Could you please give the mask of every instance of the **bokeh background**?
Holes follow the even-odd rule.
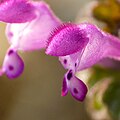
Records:
[[[10,80],[5,76],[0,77],[0,120],[89,120],[88,116],[84,108],[84,102],[82,103],[77,101],[72,98],[70,94],[69,95],[65,97],[61,97],[61,88],[63,76],[65,72],[64,68],[61,65],[56,57],[53,57],[45,55],[44,50],[40,51],[24,53],[20,53],[25,63],[25,68],[24,72],[19,78],[12,80]],[[50,4],[51,7],[58,17],[59,17],[64,21],[74,21],[78,13],[82,6],[84,6],[89,0],[46,0],[46,2]],[[2,62],[4,58],[5,53],[9,45],[6,39],[4,31],[5,31],[5,25],[4,23],[0,23],[0,64],[2,67]]]

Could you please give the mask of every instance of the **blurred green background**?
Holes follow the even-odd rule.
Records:
[[[89,119],[83,107],[85,103],[81,103],[76,101],[72,98],[70,94],[66,97],[61,97],[61,88],[63,76],[65,72],[64,68],[61,66],[57,58],[55,57],[48,56],[44,54],[44,50],[41,51],[24,53],[20,53],[25,63],[25,68],[24,72],[19,78],[12,80],[10,80],[5,76],[0,77],[0,120],[89,120]],[[59,17],[64,21],[74,21],[75,18],[81,7],[90,0],[46,0],[47,3],[49,3],[51,7],[58,17]],[[5,37],[4,31],[5,29],[5,24],[1,23],[0,24],[0,64],[2,67],[2,62],[4,58],[5,53],[9,45]]]

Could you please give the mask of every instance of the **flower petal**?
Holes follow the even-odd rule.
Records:
[[[70,84],[69,89],[71,93],[72,96],[76,99],[80,101],[83,101],[85,99],[87,92],[88,91],[86,86],[81,80],[74,76],[73,79]]]
[[[1,1],[0,2],[0,21],[11,23],[21,23],[33,20],[36,16],[35,10],[36,12],[34,5],[32,5],[32,3],[28,0],[3,0]]]
[[[67,87],[71,94],[75,99],[79,101],[83,101],[84,100],[87,93],[87,88],[85,84],[79,79],[76,77],[75,76],[73,71],[71,70],[70,70],[66,73],[65,77],[67,85]]]
[[[61,95],[64,96],[66,96],[68,92],[67,83],[66,78],[63,79],[62,90]]]
[[[76,52],[80,51],[84,48],[88,41],[88,39],[84,31],[83,31],[78,27],[76,26],[78,25],[72,24],[65,24],[67,25],[63,25],[57,28],[50,37],[48,42],[48,46],[46,50],[46,53],[50,55],[57,56],[64,56],[75,53]]]
[[[14,50],[10,49],[11,50],[8,50],[7,54],[6,54],[2,68],[3,73],[5,73],[6,74],[8,78],[12,79],[17,77],[20,76],[23,71],[24,67],[24,64],[22,60],[19,56]]]
[[[64,67],[66,69],[70,70],[71,69],[75,71],[76,71],[76,67],[77,68],[79,64],[78,57],[79,59],[82,55],[84,51],[85,50],[78,52],[77,52],[73,54],[65,56],[63,56],[59,57],[59,60]]]
[[[91,24],[85,23],[81,24],[78,26],[83,28],[84,25],[84,31],[85,29],[87,36],[88,34],[89,41],[82,55],[83,56],[78,58],[80,62],[79,67],[78,65],[77,71],[82,70],[88,68],[92,66],[104,58],[109,58],[107,57],[118,59],[120,60],[120,51],[119,53],[120,47],[120,39],[109,34],[102,31],[98,28],[95,26]]]
[[[71,62],[69,63],[70,67],[72,63],[73,66],[73,62],[75,64],[74,58],[78,61],[78,65],[76,69],[76,71],[82,70],[88,68],[92,66],[101,60],[101,59],[106,58],[108,57],[113,58],[120,60],[120,51],[119,53],[120,47],[120,42],[119,38],[117,38],[109,34],[102,31],[94,25],[93,25],[89,23],[81,23],[83,24],[76,25],[82,32],[77,33],[80,34],[85,33],[86,37],[88,40],[87,44],[83,45],[83,47],[81,49],[74,53],[69,55],[66,57],[70,59],[67,60]],[[65,56],[62,57],[60,56],[66,53],[67,55],[67,51],[65,50],[63,52],[63,49],[66,49],[68,47],[70,48],[69,52],[75,48],[77,51],[75,43],[73,47],[73,45],[69,39],[68,42],[67,40],[68,44],[65,43],[61,40],[63,42],[59,44],[59,38],[53,36],[53,39],[50,43],[48,47],[49,48],[52,50],[52,54],[50,52],[50,55],[54,55],[54,56],[58,55],[63,59]],[[66,42],[66,34],[63,30],[62,33],[63,39]],[[63,62],[60,58],[61,61],[65,68],[70,69],[74,69],[72,66],[72,68],[63,64]],[[58,49],[52,49],[52,47],[50,46],[56,47],[56,43],[58,45]],[[76,36],[73,29],[72,28],[73,33],[72,36]],[[72,60],[71,61],[71,56],[74,56]],[[75,53],[82,53],[80,55]],[[85,41],[81,41],[81,45],[83,42]],[[80,41],[77,37],[78,41]],[[62,44],[64,43],[64,45]]]
[[[12,45],[12,46],[16,47],[20,50],[26,51],[37,50],[41,49],[46,47],[46,42],[50,33],[53,29],[53,28],[58,26],[61,22],[60,21],[53,13],[49,7],[45,2],[41,2],[37,3],[34,3],[35,6],[37,11],[37,17],[33,20],[29,22],[25,23],[17,24],[9,24],[7,25],[6,34],[8,38],[8,39]]]

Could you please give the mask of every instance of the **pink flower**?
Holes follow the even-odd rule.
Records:
[[[20,50],[21,51],[28,51],[39,50],[45,48],[47,44],[46,43],[51,31],[56,27],[61,24],[61,21],[57,18],[49,7],[45,2],[34,2],[26,0],[7,0],[2,3],[1,2],[0,10],[0,15],[2,15],[1,10],[5,10],[3,15],[0,19],[6,22],[15,22],[13,23],[8,23],[7,26],[6,33],[8,40],[10,44],[10,48],[9,48],[4,60],[3,65],[1,69],[0,74],[1,76],[4,72],[10,78],[15,78],[22,74],[24,68],[24,64],[22,60],[19,56],[17,52]],[[8,13],[8,8],[9,8],[11,12],[12,13],[7,15],[9,16],[4,15],[6,13]],[[2,4],[3,6],[3,8],[1,8]]]
[[[36,18],[31,21],[24,23],[18,24],[12,23],[14,24],[9,24],[7,25],[6,34],[11,45],[18,49],[18,50],[27,51],[36,50],[40,50],[41,48],[45,48],[47,44],[46,43],[47,40],[52,30],[56,27],[60,25],[61,21],[57,18],[49,7],[45,2],[34,2],[32,3],[36,9]]]
[[[60,27],[56,30],[53,33],[49,39],[48,44],[48,46],[46,50],[46,53],[50,55],[59,57],[60,61],[66,70],[67,68],[68,70],[68,71],[65,75],[63,80],[62,95],[63,96],[67,95],[68,91],[70,91],[70,92],[74,98],[80,101],[83,101],[87,93],[87,88],[83,81],[80,80],[75,76],[76,72],[80,71],[84,69],[89,68],[104,58],[113,58],[119,60],[120,60],[120,51],[119,53],[120,47],[120,40],[117,38],[111,35],[100,30],[100,29],[93,25],[88,23],[83,23],[78,25],[74,24],[67,24]]]

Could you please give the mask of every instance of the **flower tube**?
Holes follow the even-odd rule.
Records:
[[[61,24],[61,22],[54,14],[50,8],[46,3],[41,1],[42,2],[33,2],[32,4],[35,6],[36,10],[36,18],[31,21],[25,23],[17,24],[13,23],[11,24],[7,24],[6,33],[6,35],[10,44],[18,50],[26,51],[39,50],[46,47],[46,42],[50,34],[53,29]]]

